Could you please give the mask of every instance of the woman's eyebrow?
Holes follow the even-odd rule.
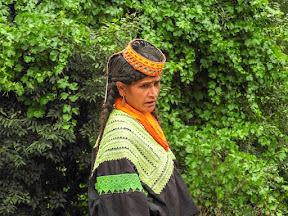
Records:
[[[140,83],[140,85],[148,85],[153,83],[160,82],[160,78],[159,80],[149,81],[145,81],[147,82]]]
[[[148,82],[144,82],[139,85],[148,85],[154,82],[155,81],[149,81],[151,82],[146,81]]]

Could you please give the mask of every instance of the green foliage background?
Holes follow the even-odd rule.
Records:
[[[67,1],[8,0],[0,2],[0,100],[0,173],[0,215],[87,215],[87,184],[90,168],[90,151],[96,140],[98,127],[98,117],[103,99],[105,79],[105,66],[108,58],[111,54],[124,48],[128,41],[137,37],[147,39],[163,50],[167,57],[158,106],[166,136],[179,161],[179,166],[193,196],[203,215],[285,215],[288,211],[288,157],[288,133],[287,129],[288,115],[287,101],[288,79],[286,47],[288,35],[285,10],[273,3],[263,0],[232,0],[228,1],[200,0],[191,1],[185,0],[167,1],[157,0],[95,1],[89,0]]]

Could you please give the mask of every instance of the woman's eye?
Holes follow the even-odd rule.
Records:
[[[157,81],[157,83],[156,81],[154,85],[156,86],[160,85],[160,81]]]
[[[146,88],[148,86],[146,84],[144,85],[139,86],[142,88]]]

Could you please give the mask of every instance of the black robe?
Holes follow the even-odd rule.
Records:
[[[147,191],[148,195],[143,192],[138,190],[134,191],[126,191],[119,193],[108,193],[99,195],[95,188],[96,178],[98,176],[115,175],[129,173],[137,173],[133,164],[128,159],[121,159],[119,160],[106,161],[99,166],[90,179],[88,192],[90,216],[190,216],[197,215],[199,212],[181,175],[175,167],[172,176],[163,190],[160,194],[156,194],[144,184],[142,182],[143,189]]]

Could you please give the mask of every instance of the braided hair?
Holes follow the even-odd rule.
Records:
[[[106,104],[103,105],[103,109],[100,115],[99,143],[101,140],[106,123],[113,108],[113,106],[117,97],[120,97],[116,84],[119,81],[127,85],[131,85],[132,83],[142,79],[148,76],[134,69],[125,59],[122,55],[123,54],[119,54],[114,57],[109,61],[108,66],[109,69],[108,78],[107,97]]]

